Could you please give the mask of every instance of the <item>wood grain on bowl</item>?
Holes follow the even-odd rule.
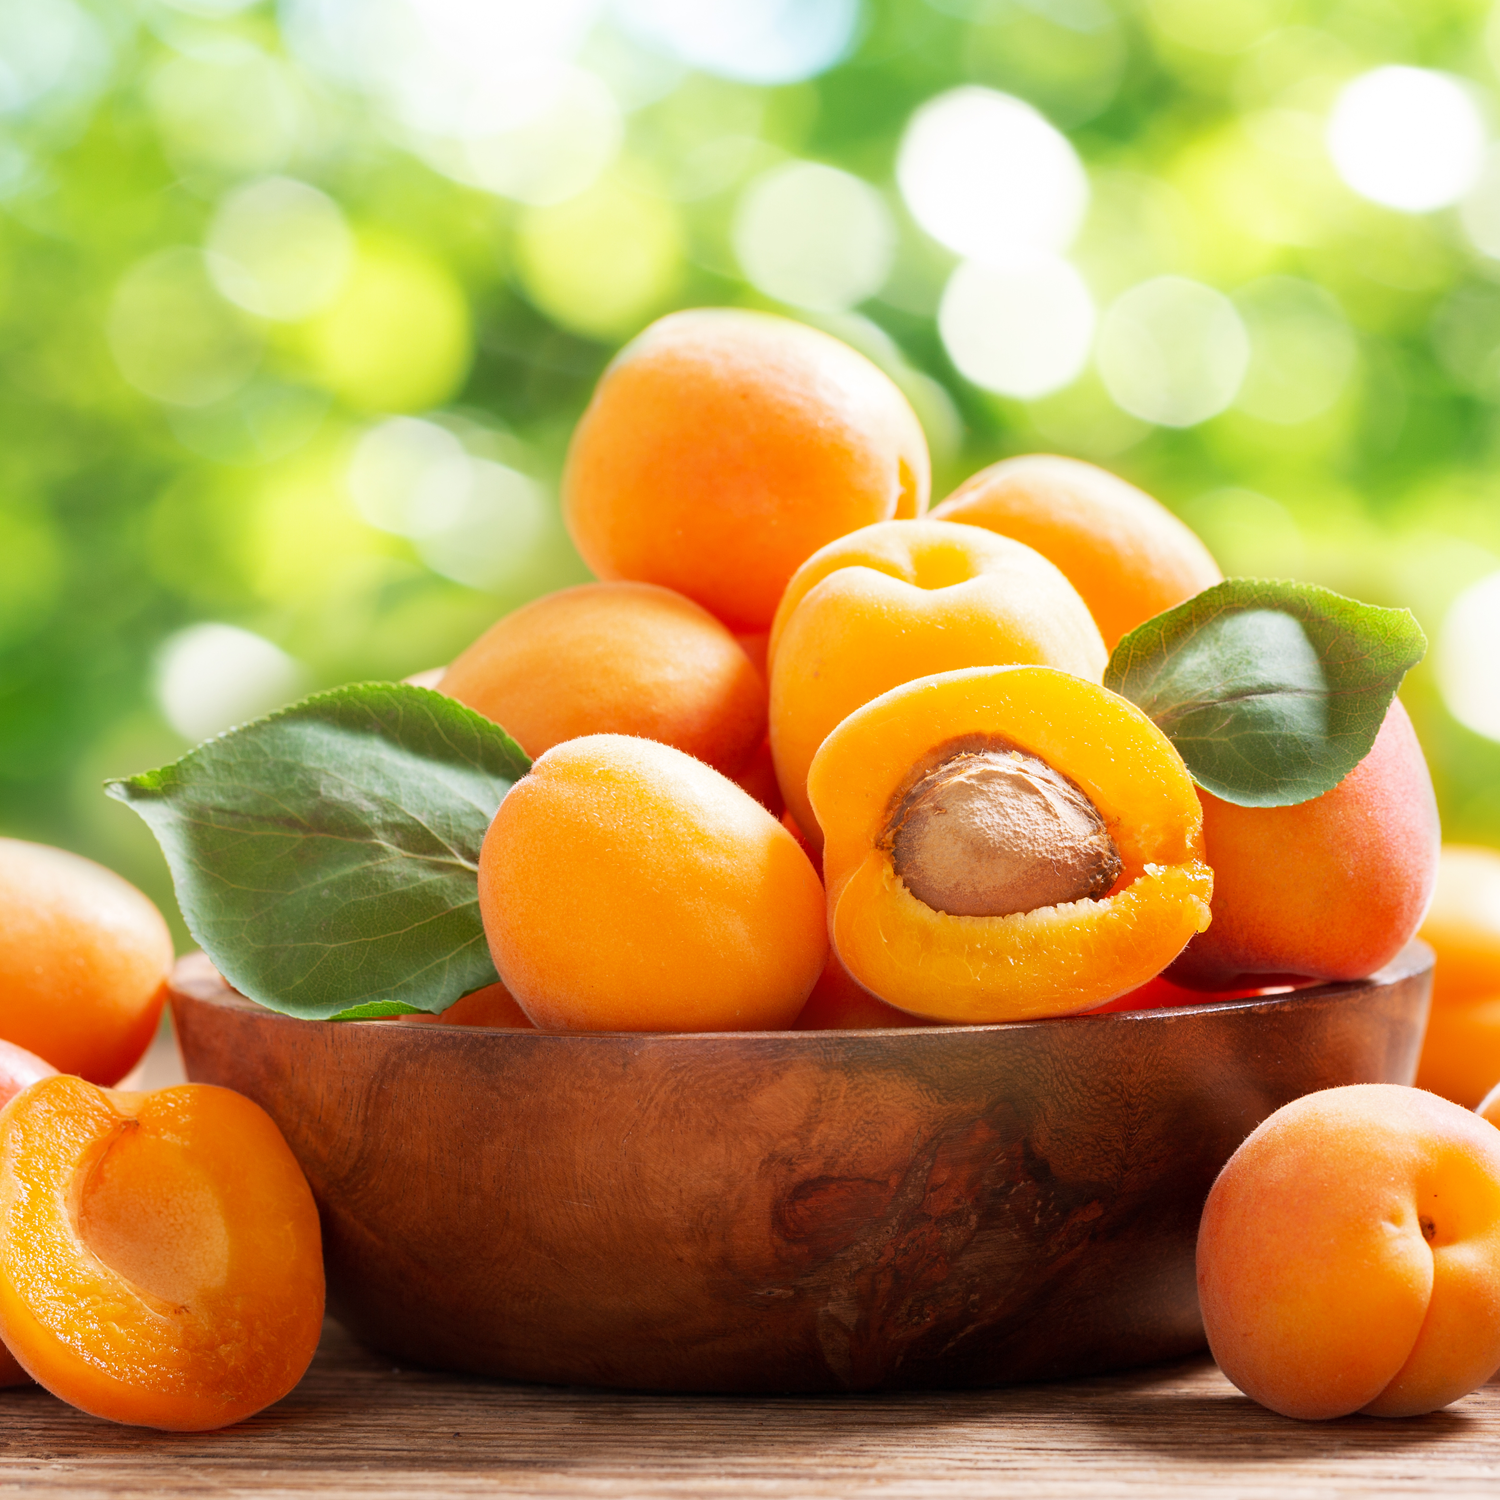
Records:
[[[989,1385],[1121,1368],[1173,1358],[1203,1346],[1192,1260],[1199,1211],[1217,1170],[1252,1127],[1282,1104],[1314,1089],[1354,1082],[1410,1082],[1426,1020],[1432,955],[1415,943],[1376,978],[1254,1000],[1006,1025],[881,1031],[709,1034],[571,1034],[295,1020],[260,1009],[229,991],[200,956],[179,965],[172,1001],[189,1077],[242,1090],[276,1118],[308,1176],[322,1214],[331,1310],[364,1342],[409,1362],[528,1380],[684,1391],[792,1391]]]

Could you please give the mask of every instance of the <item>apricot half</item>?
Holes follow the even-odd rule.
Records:
[[[1197,1255],[1198,1290],[1210,1349],[1227,1377],[1252,1398],[1283,1415],[1312,1420],[1354,1413],[1398,1417],[1434,1411],[1483,1384],[1500,1366],[1500,1132],[1482,1118],[1421,1090],[1365,1083],[1322,1091],[1288,1103],[1263,1122],[1230,1158],[1210,1192],[1200,1225]]]
[[[284,1396],[300,1379],[317,1347],[323,1315],[324,1287],[318,1215],[307,1182],[276,1126],[259,1106],[229,1089],[191,1084],[140,1095],[106,1090],[61,1074],[35,1083],[0,1113],[0,1334],[23,1367],[45,1388],[84,1411],[115,1421],[172,1430],[203,1430],[237,1422]]]
[[[1207,921],[1213,879],[1202,858],[1201,816],[1191,777],[1168,739],[1137,707],[1096,684],[1046,666],[969,668],[919,679],[885,693],[851,714],[823,741],[808,775],[808,793],[826,835],[823,858],[833,946],[853,978],[886,1002],[916,1014],[948,1021],[989,1022],[1071,1013],[1131,991],[1155,976]],[[906,848],[902,837],[924,802],[927,829]]]

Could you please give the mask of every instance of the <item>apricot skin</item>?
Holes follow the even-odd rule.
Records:
[[[1436,958],[1431,1011],[1417,1073],[1417,1085],[1471,1108],[1500,1081],[1500,852],[1478,846],[1444,845],[1441,852],[1434,898],[1419,935],[1433,947]]]
[[[571,740],[544,754],[505,797],[486,835],[479,862],[479,910],[500,977],[535,1025],[548,1030],[675,1031],[781,1029],[792,1023],[818,978],[827,954],[823,885],[791,833],[732,781],[671,747],[635,737],[600,735]]]
[[[1086,601],[1109,650],[1134,627],[1222,580],[1222,574],[1205,546],[1188,527],[1152,497],[1105,470],[1077,460],[1047,455],[1027,455],[1001,461],[975,474],[931,512],[934,517],[984,527],[1028,544],[1058,566]]]
[[[879,523],[836,540],[807,560],[787,586],[771,636],[771,741],[778,779],[788,808],[813,845],[823,836],[807,792],[808,769],[819,747],[838,724],[862,705],[907,681],[961,668],[1023,663],[1053,666],[1098,683],[1107,660],[1102,640],[1083,602],[1059,570],[1031,548],[977,528],[927,520]]]
[[[1312,1421],[1354,1413],[1401,1418],[1438,1409],[1481,1385],[1500,1365],[1500,1131],[1476,1116],[1421,1090],[1367,1083],[1327,1090],[1291,1102],[1260,1125],[1227,1163],[1210,1192],[1200,1225],[1197,1256],[1199,1297],[1210,1347],[1224,1374],[1251,1398],[1284,1415]]]
[[[169,928],[153,903],[132,885],[102,866],[60,849],[0,837],[0,1036],[43,1058],[59,1070],[108,1086],[125,1076],[141,1058],[157,1029],[174,954]]]
[[[1167,973],[1172,982],[1203,990],[1231,989],[1272,982],[1274,977],[1350,980],[1369,976],[1393,959],[1417,931],[1434,890],[1439,843],[1438,815],[1428,768],[1404,707],[1394,699],[1370,752],[1334,789],[1305,803],[1276,809],[1234,806],[1200,790],[1207,861],[1214,872],[1212,925],[1192,941]]]
[[[563,515],[576,546],[597,577],[661,583],[694,599],[736,631],[752,633],[767,629],[787,581],[802,561],[831,539],[875,521],[923,513],[929,500],[930,466],[924,435],[909,404],[889,378],[862,355],[828,335],[789,320],[743,310],[703,309],[673,313],[650,327],[615,357],[572,436],[563,483]]]
[[[565,740],[596,733],[632,734],[668,743],[734,778],[747,770],[765,743],[767,700],[765,681],[732,634],[703,608],[673,590],[643,583],[616,582],[579,585],[538,598],[501,619],[453,661],[437,688],[502,725],[532,759]]]

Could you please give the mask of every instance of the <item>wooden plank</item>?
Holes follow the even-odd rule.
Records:
[[[378,1497],[517,1495],[590,1500],[871,1497],[892,1500],[1216,1495],[1275,1500],[1348,1495],[1493,1495],[1500,1491],[1500,1385],[1493,1384],[1443,1412],[1423,1419],[1299,1424],[1272,1415],[1237,1394],[1206,1359],[1125,1375],[981,1392],[777,1399],[674,1397],[509,1385],[393,1367],[330,1324],[310,1374],[285,1402],[234,1429],[210,1434],[163,1434],[100,1423],[35,1390],[0,1392],[0,1494],[94,1497]]]

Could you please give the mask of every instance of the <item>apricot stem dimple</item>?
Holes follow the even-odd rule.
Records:
[[[1107,894],[1124,866],[1098,810],[1078,785],[1038,758],[1012,747],[960,750],[920,777],[901,800],[886,828],[884,840],[896,872],[912,895],[936,911],[957,916],[1001,916]]]
[[[1436,1235],[1436,1229],[1434,1220],[1422,1214],[1419,1218],[1419,1223],[1424,1239],[1430,1244],[1434,1242]]]

